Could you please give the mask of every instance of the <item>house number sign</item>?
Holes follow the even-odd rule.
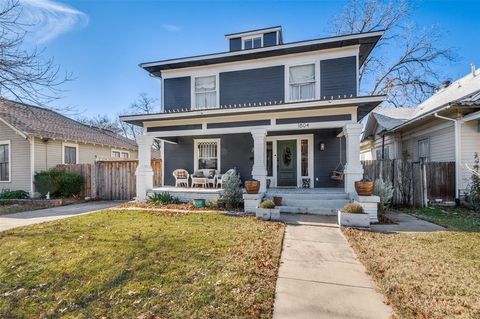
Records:
[[[298,128],[305,129],[305,128],[309,128],[309,123],[298,123]]]

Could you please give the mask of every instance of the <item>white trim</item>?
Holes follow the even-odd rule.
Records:
[[[161,167],[162,171],[161,185],[164,186],[165,168],[165,152],[164,148],[165,146],[165,142],[164,140],[160,140],[160,147],[161,147],[160,151],[160,155],[161,157],[162,163]]]
[[[256,49],[247,51],[250,53],[255,52],[272,51],[280,50],[282,49],[307,45],[321,44],[325,43],[343,41],[354,39],[360,39],[368,37],[379,36],[383,35],[384,31],[378,31],[372,32],[359,34],[340,36],[328,38],[304,41],[279,45],[278,46],[261,48]],[[149,62],[140,64],[140,67],[144,68],[146,67],[157,66],[174,63],[195,61],[202,60],[206,59],[240,55],[245,54],[245,52],[239,51],[230,51],[232,52],[227,52],[215,54],[211,54],[194,57],[190,57],[175,59],[161,61]],[[241,37],[241,35],[237,35],[236,37]]]
[[[63,142],[62,143],[62,164],[65,164],[65,146],[70,147],[72,147],[76,148],[76,163],[74,164],[78,164],[79,162],[79,145],[75,143]]]
[[[36,137],[32,136],[29,138],[30,144],[30,174],[31,178],[30,183],[30,196],[33,197],[35,192],[34,185],[35,164],[35,138]]]
[[[476,120],[480,119],[480,111],[476,111],[478,112],[471,113],[465,116],[463,119],[465,122],[469,121]]]
[[[197,110],[214,109],[219,108],[220,104],[220,95],[219,88],[220,90],[219,79],[219,75],[218,71],[217,73],[207,72],[209,73],[200,73],[196,75],[190,77],[191,81],[191,93],[190,91],[191,97],[191,104],[190,106],[192,110]],[[208,108],[203,108],[205,109],[199,108],[197,109],[196,103],[196,99],[195,82],[196,78],[208,77],[212,77],[214,76],[215,78],[215,84],[216,100],[216,104],[214,107]]]
[[[277,31],[277,32],[281,30],[281,27],[279,26],[275,27],[263,29],[260,29],[251,31],[235,33],[226,35],[225,36],[226,39],[231,40],[229,39],[239,38],[252,35],[259,34],[269,33],[272,32]]]
[[[220,173],[221,171],[221,139],[217,138],[213,139],[194,139],[194,172],[198,170],[198,143],[203,142],[215,142],[217,145],[217,169]]]
[[[245,46],[244,42],[248,40],[252,40],[252,48],[251,48],[247,50],[256,49],[254,48],[253,47],[253,40],[259,38],[260,38],[260,48],[264,47],[263,38],[264,33],[262,31],[261,33],[257,33],[247,36],[242,36],[241,39],[241,49],[244,50],[245,50]]]
[[[12,174],[11,176],[12,171],[11,167],[12,165],[11,161],[12,155],[11,140],[2,140],[1,142],[0,140],[0,145],[8,145],[8,157],[9,155],[8,161],[9,159],[8,168],[8,175],[9,179],[7,180],[0,180],[0,183],[8,183],[12,182]]]
[[[311,58],[313,60],[306,60],[299,64],[291,63],[285,63],[284,68],[284,90],[285,94],[284,98],[285,102],[307,102],[320,99],[320,60]],[[303,66],[305,65],[314,65],[315,79],[315,96],[313,99],[299,100],[292,100],[290,96],[290,92],[289,73],[291,67]]]
[[[120,153],[120,157],[118,158],[124,158],[126,157],[122,157],[122,153],[127,153],[128,155],[128,157],[126,158],[130,159],[131,153],[130,155],[130,151],[126,150],[111,148],[111,157],[115,157],[113,156],[113,152],[118,152]]]
[[[266,142],[272,142],[272,170],[273,176],[267,176],[267,179],[271,179],[271,183],[270,187],[277,187],[277,160],[278,156],[277,151],[277,142],[281,140],[296,140],[297,150],[296,148],[297,156],[297,187],[300,188],[302,187],[302,178],[311,178],[310,188],[314,188],[314,162],[315,164],[314,155],[314,141],[313,134],[300,134],[298,135],[292,135],[270,136],[266,136]],[[301,140],[305,140],[305,138],[308,142],[308,176],[301,176]],[[265,164],[267,161],[266,157],[267,155],[265,150]],[[266,151],[266,144],[265,149]]]

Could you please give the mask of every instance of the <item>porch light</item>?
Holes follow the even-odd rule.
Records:
[[[320,142],[319,146],[319,150],[322,151],[326,150],[325,149],[325,143],[324,142]]]

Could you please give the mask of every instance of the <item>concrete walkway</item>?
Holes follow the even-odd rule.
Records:
[[[426,232],[443,231],[447,229],[443,227],[404,213],[398,212],[393,212],[388,214],[388,218],[396,224],[377,224],[371,225],[371,229],[376,232],[383,232],[388,233],[393,232],[397,233],[408,232]]]
[[[301,222],[287,225],[277,283],[273,319],[299,318],[389,318],[393,310],[382,302],[383,296],[375,290],[374,284],[366,274],[363,266],[358,260],[338,227],[332,224],[328,226],[318,226],[306,225]],[[307,223],[314,222],[310,219]],[[322,219],[321,224],[326,221]]]
[[[86,203],[75,204],[57,207],[38,210],[22,212],[12,214],[2,215],[0,217],[0,231],[2,231],[18,227],[45,222],[61,219],[73,216],[85,214],[112,207],[119,205],[122,201],[94,201]]]

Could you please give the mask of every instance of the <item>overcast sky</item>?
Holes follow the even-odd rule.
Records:
[[[61,105],[73,106],[84,116],[103,114],[115,115],[128,107],[141,91],[155,97],[159,97],[159,83],[138,67],[139,63],[157,60],[225,51],[228,46],[223,34],[282,24],[284,35],[284,42],[288,42],[328,36],[328,25],[334,15],[340,11],[346,1],[224,1],[200,2],[125,0],[121,1],[107,0],[100,1],[88,0],[58,1],[50,0],[20,0],[25,6],[25,17],[36,23],[35,33],[29,37],[30,44],[46,48],[45,55],[54,57],[64,70],[73,72],[75,80],[66,86],[65,97],[55,103]],[[453,80],[469,72],[471,62],[480,66],[480,44],[478,37],[480,26],[480,1],[420,1],[414,15],[414,22],[420,27],[436,25],[446,32],[441,44],[448,47],[456,47],[460,60],[451,65],[442,66],[449,78]]]

